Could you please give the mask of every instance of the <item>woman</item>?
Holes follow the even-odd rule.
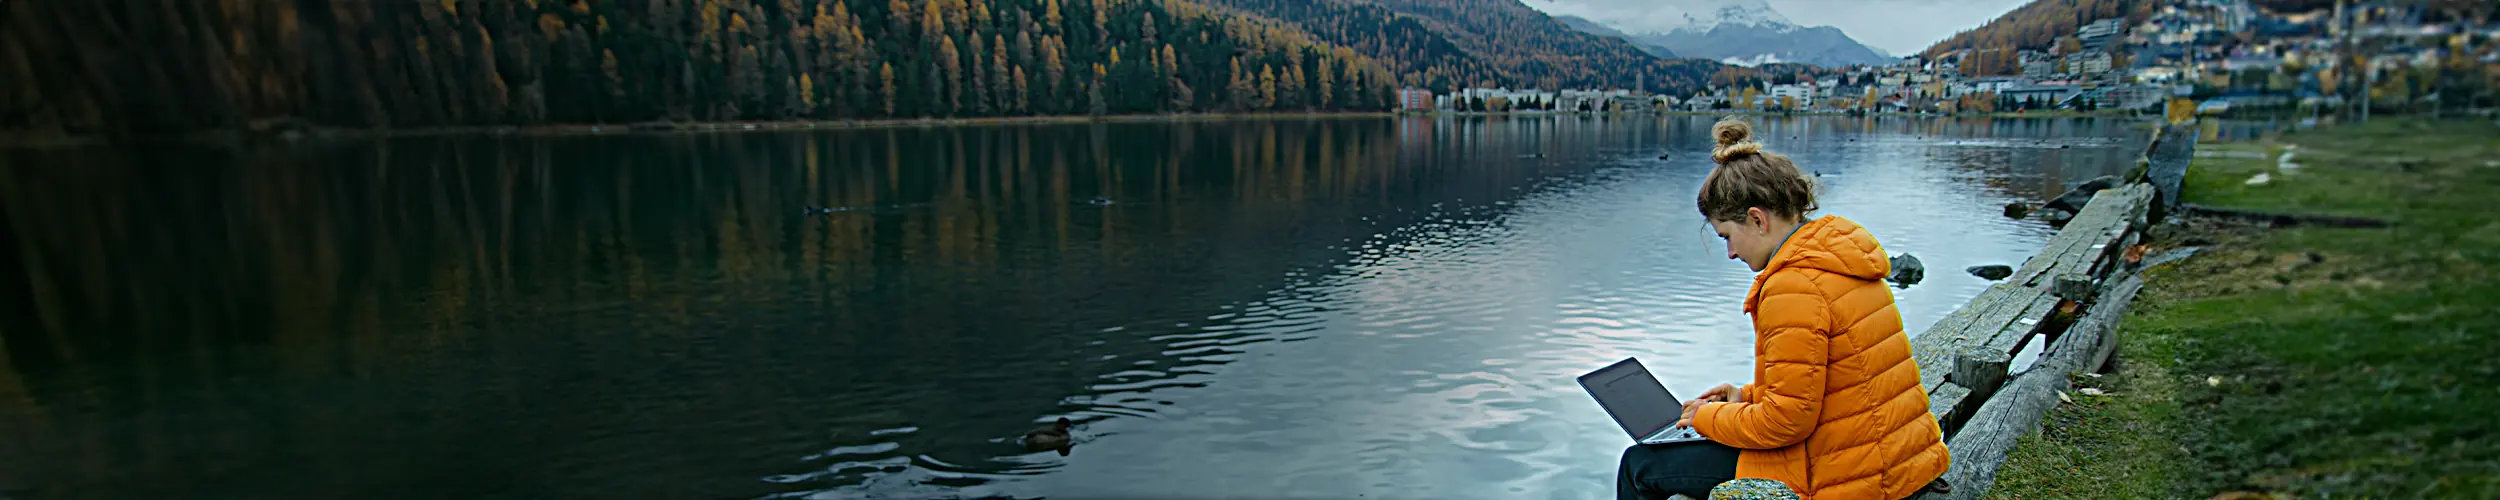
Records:
[[[1681,426],[1694,427],[1712,442],[1631,447],[1624,452],[1618,473],[1618,498],[1662,498],[1673,493],[1705,499],[1711,487],[1734,478],[1777,479],[1806,499],[1901,499],[1924,490],[1948,468],[1949,456],[1933,416],[1889,289],[1881,282],[1891,267],[1882,247],[1861,225],[1836,216],[1805,219],[1816,208],[1814,184],[1787,157],[1766,151],[1750,139],[1750,125],[1731,119],[1714,125],[1716,167],[1705,180],[1696,204],[1727,246],[1729,258],[1743,260],[1757,275],[1743,307],[1753,318],[1756,333],[1754,383],[1741,386],[1723,384],[1684,404]]]

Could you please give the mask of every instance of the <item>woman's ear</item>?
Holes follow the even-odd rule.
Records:
[[[1746,210],[1748,218],[1747,223],[1750,228],[1757,230],[1757,232],[1767,234],[1771,229],[1767,211],[1759,207],[1751,207]]]

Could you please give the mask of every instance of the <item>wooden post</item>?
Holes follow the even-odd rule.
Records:
[[[1948,426],[1947,435],[1951,435],[1969,423],[1981,406],[1998,392],[2008,377],[2012,355],[2008,351],[1992,349],[1982,346],[1963,347],[1956,352],[1952,372],[1948,377],[1948,385],[1966,388],[1969,393],[1960,399],[1950,412],[1951,422],[1939,422]]]
[[[1949,382],[1973,389],[1975,393],[1993,392],[2009,375],[2011,357],[2010,353],[1979,347],[1961,349],[1956,355],[1952,373],[1948,378]]]
[[[2056,276],[2053,283],[2052,294],[2062,299],[2078,302],[2083,302],[2091,300],[2097,291],[2097,286],[2089,275],[2077,273],[2066,273]]]

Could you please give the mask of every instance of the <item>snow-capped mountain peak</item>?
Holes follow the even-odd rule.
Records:
[[[1681,57],[1708,59],[1744,66],[1788,62],[1830,66],[1890,63],[1892,59],[1851,39],[1839,29],[1828,26],[1798,26],[1762,0],[1526,0],[1529,6],[1558,18],[1580,18],[1578,30],[1627,40],[1640,47],[1654,47]]]
[[[1761,0],[1721,0],[1714,10],[1706,12],[1688,12],[1684,14],[1686,25],[1673,29],[1680,30],[1706,32],[1720,25],[1739,25],[1765,27],[1794,27],[1793,23]]]
[[[1632,35],[1655,35],[1680,31],[1706,32],[1723,25],[1794,29],[1793,23],[1762,0],[1685,0],[1640,2],[1637,8],[1627,8],[1626,2],[1618,0],[1529,0],[1528,5],[1550,14],[1575,16],[1598,21]]]

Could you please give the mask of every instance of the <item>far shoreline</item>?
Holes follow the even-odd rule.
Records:
[[[1751,116],[1907,117],[1912,118],[2139,118],[2133,114],[2114,112],[2056,112],[1906,113],[1794,112],[1726,109],[1702,111],[1503,111],[1491,112],[1435,110],[1266,112],[1244,113],[1183,113],[943,118],[892,118],[828,120],[777,120],[599,123],[388,128],[348,128],[317,125],[291,118],[261,119],[241,129],[163,136],[110,137],[101,135],[32,135],[0,136],[0,149],[45,149],[90,147],[126,143],[182,143],[218,146],[240,146],[259,143],[300,144],[310,140],[368,140],[421,137],[480,136],[515,137],[550,137],[600,135],[649,135],[996,126],[1049,125],[1100,123],[1171,123],[1264,120],[1435,117],[1508,117]]]
[[[891,129],[1013,125],[1041,125],[1103,123],[1166,123],[1253,120],[1388,118],[1399,116],[1395,111],[1311,111],[1303,112],[1125,114],[1097,116],[1084,115],[942,118],[890,118],[835,120],[748,120],[726,121],[585,123],[529,125],[481,125],[393,128],[354,128],[317,125],[292,118],[259,119],[244,128],[171,135],[135,136],[116,138],[103,135],[0,135],[0,149],[40,149],[90,147],[126,143],[179,143],[237,146],[252,143],[296,144],[323,140],[369,140],[398,138],[463,136],[538,137],[593,135],[645,135]]]

